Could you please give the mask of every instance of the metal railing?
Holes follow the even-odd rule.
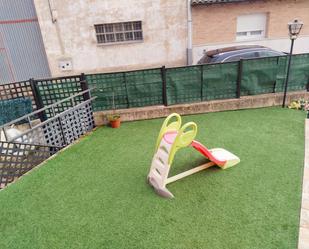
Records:
[[[2,130],[5,136],[5,141],[0,141],[0,188],[4,187],[11,182],[51,156],[59,150],[93,129],[95,125],[94,122],[91,102],[97,97],[90,97],[90,89],[89,89],[52,104],[0,126],[0,131]],[[52,116],[42,122],[38,118],[38,114],[46,112],[47,110],[51,110]],[[75,103],[75,98],[86,94],[90,98],[80,103]],[[71,106],[67,106],[67,109],[59,111],[57,107],[66,101],[71,103]],[[11,126],[19,127],[23,126],[24,131],[21,132]],[[21,122],[26,121],[24,125],[14,125]],[[15,129],[15,135],[10,134],[13,129]]]

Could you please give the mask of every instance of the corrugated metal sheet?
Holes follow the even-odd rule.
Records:
[[[29,19],[37,16],[36,15],[33,0],[1,0],[0,3],[0,20],[6,20],[25,19]]]
[[[10,24],[0,25],[0,31],[3,35],[4,45],[10,56],[10,60],[13,65],[15,76],[17,81],[25,80],[32,77],[39,78],[49,76],[49,69],[46,58],[43,44],[41,39],[37,39],[41,36],[39,26],[37,22],[30,23],[24,23]]]
[[[192,0],[191,3],[192,5],[203,4],[207,4],[220,3],[224,3],[239,2],[244,2],[249,0]]]
[[[14,79],[11,73],[10,74],[10,69],[8,64],[7,57],[5,51],[1,49],[0,52],[0,74],[1,72],[0,80],[0,84],[2,84],[8,82],[14,81]]]
[[[34,6],[33,0],[0,0],[0,55],[0,83],[5,83],[15,81],[22,81],[31,78],[43,78],[51,76],[46,56],[42,38]]]

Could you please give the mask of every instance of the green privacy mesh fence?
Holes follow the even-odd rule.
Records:
[[[31,96],[34,108],[40,108],[84,90],[87,82],[92,91],[92,95],[97,97],[93,104],[95,111],[149,106],[154,105],[171,105],[221,99],[237,98],[243,96],[279,92],[283,92],[287,71],[287,56],[240,60],[239,62],[234,62],[200,65],[172,68],[159,68],[124,72],[91,74],[39,80],[31,80],[23,83],[28,85],[17,85],[13,83],[0,86],[0,99],[10,99],[22,96]],[[294,91],[308,89],[309,81],[309,54],[292,55],[292,58],[288,91]],[[65,103],[58,111],[62,111],[76,103]],[[75,101],[80,102],[84,97]]]
[[[32,112],[32,102],[30,98],[18,98],[16,99],[4,100],[0,100],[0,125],[2,125],[20,117]]]
[[[287,55],[282,57],[275,57],[256,59],[247,60],[243,61],[243,68],[241,82],[241,95],[253,95],[267,93],[280,92],[284,92],[284,87],[287,71]],[[309,54],[301,54],[292,56],[291,63],[290,74],[288,86],[288,91],[292,91],[305,90],[309,82]]]
[[[242,96],[279,92],[283,92],[286,76],[287,60],[287,56],[282,56],[243,60],[238,62],[221,63],[172,68],[151,69],[127,72],[85,75],[89,86],[97,88],[93,91],[93,95],[98,97],[94,104],[94,110],[104,110],[147,106],[154,105],[170,105],[220,99],[236,98]],[[292,56],[291,72],[288,90],[293,91],[306,89],[309,79],[309,54],[303,54]]]
[[[278,59],[277,68],[276,83],[275,87],[275,91],[273,92],[283,92],[284,90],[284,86],[286,78],[287,72],[287,57],[279,57]],[[295,57],[296,56],[292,57],[295,58]],[[289,83],[293,84],[290,82],[289,82]]]
[[[241,95],[253,95],[267,93],[271,93],[275,92],[276,82],[278,68],[279,57],[271,57],[269,58],[265,58],[257,60],[251,60],[243,61],[242,71],[241,84]]]
[[[167,69],[166,73],[167,95],[168,104],[170,105],[184,103],[189,103],[209,100],[220,99],[235,98],[236,96],[238,72],[238,62],[234,63],[217,64],[207,65],[202,65],[187,67],[173,68]]]
[[[207,100],[222,99],[235,98],[236,96],[237,89],[238,69],[238,65],[237,61],[232,63],[219,64],[207,65],[203,65],[202,70],[203,68],[203,80],[202,99],[203,101]]]
[[[125,73],[125,77],[127,86],[128,96],[128,101],[129,107],[138,107],[156,105],[162,104],[162,77],[160,69],[154,69],[152,70],[138,71]]]
[[[149,70],[143,70],[127,72],[114,73],[98,74],[86,75],[86,79],[90,88],[94,88],[92,94],[98,98],[93,102],[94,110],[104,110],[126,108],[158,105],[162,104],[162,78],[160,69],[151,69]]]
[[[303,90],[307,88],[307,84],[309,83],[309,54],[306,54],[302,55],[297,55],[293,56],[291,63],[290,76],[289,80],[288,89],[290,91],[294,91]]]
[[[173,68],[167,69],[166,74],[167,99],[169,105],[184,103],[196,102],[201,101],[201,86],[202,82],[201,81],[202,77],[201,70],[201,66],[192,66],[194,67],[189,67]]]
[[[109,73],[107,74],[100,74],[86,75],[86,79],[89,85],[89,87],[93,87],[92,95],[96,96],[97,98],[93,103],[94,110],[107,110],[115,108],[116,109],[128,108],[128,103],[127,90],[125,82],[124,73]]]

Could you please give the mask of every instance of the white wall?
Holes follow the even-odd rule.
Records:
[[[202,45],[197,46],[193,46],[193,63],[196,64],[200,58],[204,55],[204,51],[207,51],[220,48],[232,46],[243,45],[260,45],[271,48],[278,51],[287,52],[287,53],[290,51],[291,41],[289,38],[279,38],[275,39],[267,39],[251,41],[245,41],[230,43],[221,43]],[[293,54],[294,53],[309,53],[309,36],[301,36],[295,41],[294,46]]]
[[[168,1],[170,0],[122,0],[118,1],[106,0],[50,0],[51,6],[54,15],[58,20],[53,24],[49,7],[48,0],[34,0],[40,25],[46,51],[51,71],[53,76],[86,72],[117,71],[152,67],[165,65],[170,66],[185,65],[186,61],[186,45],[187,37],[186,14],[186,1],[180,0]],[[95,36],[94,24],[98,24],[131,21],[137,21],[142,20],[144,41],[130,44],[112,45],[98,45]],[[61,71],[59,67],[59,61],[66,61],[72,62],[73,70],[65,72]]]

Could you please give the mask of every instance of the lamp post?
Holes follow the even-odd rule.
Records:
[[[290,38],[291,40],[291,44],[290,51],[288,59],[288,65],[286,78],[285,83],[284,94],[282,107],[285,107],[286,96],[288,84],[290,71],[291,60],[293,51],[294,44],[295,38],[296,40],[302,28],[303,24],[304,23],[297,19],[292,20],[294,21],[288,23],[289,33]]]

